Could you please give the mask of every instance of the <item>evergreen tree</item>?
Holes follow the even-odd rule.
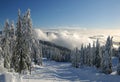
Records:
[[[31,19],[30,9],[27,10],[26,15],[23,17],[23,20],[24,22],[23,22],[24,26],[23,26],[24,28],[23,28],[25,33],[25,40],[26,40],[29,49],[28,50],[30,52],[29,54],[32,57],[32,55],[36,55],[35,57],[38,57],[33,60],[36,60],[37,63],[35,64],[42,65],[42,48],[41,45],[40,46],[39,39],[36,38],[36,37],[33,37],[32,20]],[[32,49],[34,49],[34,51],[36,53],[32,54],[31,50],[32,51]],[[33,41],[35,41],[34,43]],[[32,58],[31,59],[32,60]],[[24,24],[25,23],[25,24]],[[33,48],[32,48],[33,47]],[[34,48],[35,48],[35,49]],[[36,59],[37,59],[37,60]]]
[[[86,64],[88,67],[89,63],[89,47],[88,44],[85,51],[86,57]]]
[[[112,43],[113,45],[112,41],[112,37],[111,39],[109,35],[108,37],[105,45],[105,50],[103,54],[102,67],[102,71],[107,74],[110,74],[112,71]]]
[[[77,69],[79,67],[80,59],[80,53],[77,47],[74,51],[73,53],[72,51],[72,66],[76,67]]]
[[[84,64],[84,48],[82,43],[80,53],[80,66],[83,66]]]
[[[89,42],[88,51],[89,53],[88,58],[88,62],[89,60],[88,65],[90,66],[94,65],[92,64],[93,60],[93,55],[91,45]]]
[[[10,53],[12,57],[13,51],[13,50],[15,42],[15,28],[13,20],[10,27],[10,33],[9,31],[10,35],[9,39],[10,43],[9,45],[10,47]]]
[[[93,58],[92,64],[95,65],[95,61],[96,51],[95,42],[93,42],[92,52],[93,56],[93,57],[92,60]]]
[[[9,22],[10,21],[6,20],[4,29],[3,33],[2,44],[3,51],[4,63],[4,67],[8,69],[10,68],[10,52],[9,39]]]
[[[119,74],[120,76],[120,46],[118,49],[118,56],[119,62],[117,68],[117,74]]]
[[[34,47],[30,48],[33,50],[31,50],[33,55],[34,56],[32,56],[35,63],[35,64],[42,65],[42,59],[41,55],[42,57],[42,52],[41,45],[40,45],[38,40],[36,40],[34,41],[32,46]]]
[[[26,70],[30,70],[31,61],[29,60],[31,60],[29,54],[29,48],[27,43],[28,43],[25,37],[27,36],[25,34],[27,33],[24,31],[24,27],[26,23],[20,15],[20,11],[19,9],[18,16],[17,28],[16,33],[16,42],[15,47],[13,52],[12,61],[12,66],[16,72],[17,72],[21,73]]]
[[[15,37],[15,30],[14,21],[12,21],[10,28],[10,37],[13,38]]]
[[[3,58],[3,51],[1,47],[0,48],[0,62]]]
[[[100,44],[98,39],[97,38],[96,45],[95,54],[95,58],[94,62],[96,67],[99,68],[101,64],[101,61],[100,54],[101,56],[100,51]]]
[[[39,48],[39,57],[40,55],[39,61],[39,65],[42,65],[42,56],[43,58],[42,54],[43,56],[42,51],[42,44],[39,43],[38,47],[39,45],[38,50]],[[51,54],[53,54],[52,52]],[[39,41],[38,40],[38,42],[39,42]]]
[[[87,47],[85,45],[83,50],[84,54],[84,60],[83,58],[84,62],[83,60],[84,65],[87,65]]]

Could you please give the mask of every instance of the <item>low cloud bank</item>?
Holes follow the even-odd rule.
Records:
[[[36,34],[34,35],[38,36],[36,37],[42,40],[49,41],[54,43],[58,45],[66,47],[70,49],[75,49],[73,48],[78,47],[79,48],[82,43],[87,45],[88,43],[92,43],[93,41],[92,40],[88,38],[89,37],[83,34],[80,34],[78,31],[68,30],[63,29],[65,30],[44,30],[44,31],[39,29],[35,29]]]
[[[35,33],[34,35],[39,39],[52,42],[58,45],[66,47],[70,49],[74,49],[76,47],[80,48],[81,44],[88,45],[90,42],[92,46],[92,43],[96,41],[96,39],[99,39],[101,45],[104,45],[108,36],[113,36],[113,44],[114,44],[113,46],[117,48],[119,46],[120,38],[120,29],[90,29],[92,30],[88,29],[41,29],[43,30],[39,29],[35,29]]]

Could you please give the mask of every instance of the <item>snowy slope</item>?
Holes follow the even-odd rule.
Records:
[[[84,66],[86,67],[77,68],[71,67],[71,64],[70,63],[60,62],[51,61],[44,59],[43,62],[43,66],[34,65],[34,66],[32,70],[32,74],[30,75],[21,75],[21,78],[18,74],[14,73],[5,72],[1,74],[0,75],[0,82],[119,82],[119,80],[120,76],[116,74],[116,68],[118,61],[119,60],[115,57],[112,58],[113,68],[112,67],[113,71],[111,74],[107,75],[103,73],[99,73],[101,72],[97,69],[93,67],[88,67]]]
[[[42,67],[36,66],[35,67],[33,70],[31,75],[24,75],[23,78],[23,82],[119,82],[119,80],[120,76],[116,75],[115,68],[116,70],[116,62],[118,62],[117,58],[113,58],[113,64],[114,68],[112,69],[114,69],[113,73],[109,75],[105,75],[105,74],[99,72],[99,70],[93,67],[89,67],[77,68],[71,67],[71,64],[69,63],[63,63],[52,61],[44,60],[43,66]]]

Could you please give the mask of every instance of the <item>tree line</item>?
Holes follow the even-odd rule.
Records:
[[[112,39],[113,37],[108,36],[107,40],[106,41],[105,45],[101,46],[100,47],[100,43],[98,39],[97,39],[96,43],[94,42],[92,46],[89,42],[89,45],[87,46],[85,46],[82,44],[80,49],[76,48],[72,51],[71,55],[71,59],[72,65],[73,66],[77,68],[85,66],[94,66],[99,69],[102,70],[100,71],[106,74],[108,74],[112,73],[112,56],[116,56],[115,55],[119,58],[119,62],[117,68],[117,73],[120,74],[120,46],[117,51],[117,56],[115,53],[115,49],[113,47],[113,43]]]

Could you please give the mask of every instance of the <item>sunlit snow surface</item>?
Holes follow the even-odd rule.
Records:
[[[2,73],[2,75],[0,72],[0,82],[119,82],[119,80],[120,76],[116,74],[116,68],[118,61],[119,60],[115,57],[112,58],[113,71],[112,73],[107,75],[103,73],[101,73],[99,69],[97,69],[94,67],[86,67],[86,66],[78,68],[75,68],[71,66],[71,63],[60,62],[50,61],[46,59],[43,59],[43,66],[34,65],[34,67],[33,67],[31,75],[19,75],[15,73],[11,73],[7,72]]]
[[[21,81],[26,82],[118,82],[120,77],[118,74],[117,76],[115,69],[116,69],[116,65],[118,61],[119,60],[115,57],[111,58],[113,59],[113,72],[109,75],[103,74],[105,73],[99,73],[101,72],[97,69],[93,67],[85,67],[77,68],[71,67],[71,64],[69,63],[62,62],[58,62],[46,60],[43,61],[43,65],[42,67],[38,66],[34,66],[36,67],[34,68],[31,75],[27,75],[23,76],[23,80]]]
[[[100,30],[96,29],[98,30],[93,29],[95,30],[91,29],[35,29],[37,37],[41,39],[42,40],[50,41],[57,44],[61,46],[64,46],[68,48],[72,49],[76,47],[80,48],[80,46],[83,42],[84,45],[89,45],[87,44],[92,43],[96,41],[96,39],[100,39],[99,40],[102,46],[103,45],[104,45],[106,40],[108,36],[113,36],[113,44],[115,45],[113,45],[115,48],[119,46],[120,38],[120,30],[118,29],[111,29],[107,30],[109,29]]]

